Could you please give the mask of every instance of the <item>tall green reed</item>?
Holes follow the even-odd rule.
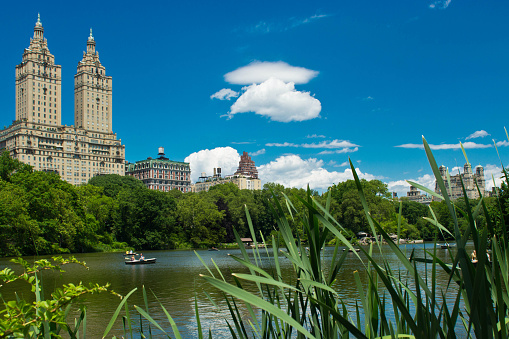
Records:
[[[507,231],[503,224],[502,240],[495,234],[490,215],[482,194],[476,206],[471,208],[462,182],[466,210],[459,209],[450,198],[429,146],[423,137],[424,148],[442,194],[436,193],[416,183],[409,183],[444,201],[453,220],[452,233],[438,222],[433,212],[428,220],[442,231],[451,233],[457,245],[457,252],[450,256],[450,265],[439,258],[436,242],[422,259],[411,253],[409,257],[372,217],[353,163],[350,164],[370,229],[376,240],[368,250],[362,249],[364,256],[363,266],[368,278],[367,286],[361,282],[359,272],[353,272],[358,290],[357,308],[351,311],[332,286],[345,260],[346,252],[340,255],[338,250],[340,242],[353,251],[353,244],[341,234],[342,226],[329,214],[330,198],[328,194],[325,206],[320,205],[308,191],[307,199],[300,199],[307,212],[299,222],[309,242],[307,252],[300,240],[294,238],[284,211],[284,206],[293,222],[299,214],[287,196],[282,204],[276,199],[272,200],[272,208],[277,220],[278,234],[284,241],[283,253],[292,263],[295,279],[282,276],[278,259],[279,239],[272,238],[273,254],[270,267],[261,266],[262,252],[257,246],[257,239],[247,211],[248,223],[255,243],[252,260],[244,249],[241,257],[232,257],[249,269],[249,274],[233,274],[235,283],[230,283],[222,276],[211,274],[204,277],[210,284],[224,292],[235,328],[235,337],[286,338],[294,337],[321,338],[347,338],[350,334],[360,338],[388,337],[441,338],[456,338],[458,323],[463,324],[465,334],[460,336],[483,338],[507,338],[509,320],[508,311],[508,272],[509,252],[507,248]],[[337,238],[330,269],[324,270],[321,253],[330,232]],[[244,302],[251,315],[249,326],[244,326],[234,302]],[[478,263],[473,264],[465,246],[471,238],[479,255]],[[387,251],[399,258],[400,268],[392,268],[386,257]],[[438,286],[436,277],[441,270],[449,276],[446,286]],[[457,212],[469,221],[466,231],[460,232]],[[245,282],[257,283],[258,293],[250,293],[242,288]],[[478,224],[478,215],[485,214],[485,224]],[[395,317],[387,317],[390,306]],[[488,261],[487,251],[491,251],[492,262]],[[507,171],[503,168],[504,180],[508,180]],[[418,265],[427,265],[423,274]],[[383,259],[375,260],[374,251]],[[262,311],[257,318],[255,309]],[[265,249],[268,244],[261,238]],[[237,243],[242,244],[237,234]],[[272,256],[266,251],[263,256]],[[498,212],[504,214],[501,207]]]

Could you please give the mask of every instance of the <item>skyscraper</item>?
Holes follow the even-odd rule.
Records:
[[[61,125],[61,66],[55,64],[55,57],[50,53],[40,15],[34,27],[34,34],[29,46],[23,53],[21,64],[16,66],[16,118],[10,126],[0,132],[0,151],[9,151],[12,157],[32,166],[36,170],[57,172],[64,180],[76,185],[85,183],[92,177],[99,174],[114,174],[125,175],[125,147],[112,131],[112,78],[106,75],[106,68],[100,63],[98,53],[95,49],[96,44],[91,30],[87,42],[87,49],[78,65],[75,81],[75,126]]]
[[[87,41],[87,51],[83,53],[83,59],[78,63],[77,72],[75,76],[75,123],[77,127],[84,128],[88,130],[107,133],[112,130],[112,76],[106,76],[106,70],[99,60],[99,55],[95,48],[96,45],[91,28],[89,37]]]
[[[34,28],[34,36],[30,40],[30,44],[28,48],[24,50],[21,64],[16,66],[16,120],[24,120],[28,122],[39,123],[56,126],[61,125],[61,66],[55,64],[55,57],[49,52],[47,41],[44,37],[44,30],[39,16]]]

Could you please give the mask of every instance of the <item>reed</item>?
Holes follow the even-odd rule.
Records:
[[[378,240],[367,250],[362,249],[365,259],[353,252],[361,260],[368,277],[367,287],[362,283],[358,272],[352,272],[357,283],[358,297],[356,310],[349,310],[332,286],[345,260],[346,252],[340,255],[338,250],[340,242],[353,251],[353,244],[341,234],[343,229],[329,214],[330,194],[322,207],[308,191],[307,199],[300,199],[306,213],[298,213],[287,196],[282,206],[276,198],[270,202],[277,221],[279,235],[284,241],[283,253],[293,266],[295,279],[285,279],[281,274],[278,257],[279,241],[275,236],[271,240],[274,255],[256,246],[257,238],[246,209],[247,220],[255,243],[252,260],[243,249],[241,257],[232,257],[249,270],[249,274],[233,274],[235,283],[230,283],[219,274],[210,274],[203,277],[213,286],[223,291],[229,306],[232,320],[232,336],[240,338],[346,338],[352,335],[359,338],[395,337],[428,338],[456,338],[457,323],[463,324],[464,332],[460,337],[493,338],[508,338],[509,274],[508,268],[509,256],[506,225],[502,225],[501,238],[495,234],[492,218],[482,196],[476,206],[471,207],[465,193],[466,210],[461,210],[451,201],[429,146],[423,137],[423,144],[431,167],[441,190],[440,195],[415,183],[409,183],[445,201],[454,222],[454,228],[451,233],[434,218],[427,219],[443,232],[449,232],[457,243],[457,251],[448,264],[438,258],[436,242],[423,258],[417,258],[413,253],[408,257],[371,215],[353,164],[350,164],[371,232]],[[331,265],[328,270],[324,270],[321,251],[330,232],[337,238]],[[387,244],[390,251],[399,258],[401,268],[393,268],[386,259],[376,262],[373,255],[375,250],[384,258],[381,238]],[[295,239],[289,226],[290,220],[300,224],[308,242],[308,253],[299,239]],[[236,303],[243,302],[251,314],[248,325],[240,318]],[[473,264],[466,249],[466,242],[473,239],[475,251],[480,254],[478,262]],[[440,269],[450,277],[447,286],[437,286],[436,276]],[[466,230],[461,233],[456,214],[461,213],[469,221]],[[248,282],[257,284],[258,294],[249,293],[241,287]],[[272,265],[268,268],[261,265],[262,257],[271,257]],[[419,273],[418,265],[425,265],[430,275]],[[448,305],[446,301],[446,295],[454,295],[454,304]],[[387,307],[393,307],[394,318],[390,319],[387,315]],[[486,223],[478,224],[478,216],[483,213]],[[503,168],[504,180],[508,182],[507,171]],[[499,203],[499,214],[506,213]],[[255,310],[261,310],[261,316],[255,316]],[[487,252],[491,252],[492,261],[488,260]],[[239,246],[243,243],[236,234]],[[264,238],[257,237],[265,245]]]

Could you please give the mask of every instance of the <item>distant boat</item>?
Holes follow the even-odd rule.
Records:
[[[360,249],[358,248],[354,249],[354,250],[351,249],[348,249],[348,253],[349,252],[354,252],[354,251],[355,249],[355,253],[356,252],[360,252]],[[343,249],[343,251],[346,251],[347,249]]]
[[[220,250],[214,247],[211,248],[209,248],[209,251],[218,251]]]
[[[445,244],[441,244],[439,245],[441,249],[448,249],[452,247],[453,247],[455,246],[447,243]]]
[[[125,261],[125,264],[128,265],[136,265],[151,264],[155,264],[156,262],[156,258],[151,258],[147,259],[138,259]]]

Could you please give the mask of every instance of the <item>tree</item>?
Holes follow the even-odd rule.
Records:
[[[367,221],[356,185],[353,180],[349,180],[336,184],[330,187],[332,198],[336,203],[331,205],[331,212],[337,219],[342,226],[356,233],[360,231],[370,232]],[[372,217],[379,222],[387,221],[392,219],[394,214],[394,205],[390,198],[390,193],[388,192],[387,185],[379,180],[374,180],[368,181],[362,178],[361,183],[363,192],[371,212]]]
[[[0,179],[6,181],[10,181],[10,176],[17,172],[32,172],[32,167],[23,163],[16,159],[12,159],[8,151],[3,151],[0,155]]]
[[[104,188],[103,192],[106,196],[111,197],[116,197],[122,189],[133,189],[144,188],[145,186],[143,182],[131,176],[121,176],[117,174],[108,174],[106,175],[102,175],[96,176],[92,178],[88,181],[88,184]]]
[[[28,212],[28,202],[26,198],[25,193],[21,188],[13,184],[0,180],[0,236],[2,240],[0,243],[0,256],[19,256],[25,254],[35,253],[34,248],[35,239],[39,237],[40,231],[36,222],[29,217]]]
[[[417,225],[418,220],[428,215],[430,209],[426,205],[419,203],[415,201],[411,201],[406,199],[402,199],[402,216],[405,217],[409,224]],[[396,205],[396,212],[399,212],[399,205]]]
[[[118,202],[118,221],[115,228],[115,234],[118,240],[126,242],[131,246],[141,250],[148,249],[165,249],[170,248],[170,235],[175,232],[176,203],[173,197],[164,192],[156,191],[148,189],[144,186],[132,189],[128,188],[121,189],[117,196]]]
[[[193,247],[208,247],[225,241],[226,231],[221,225],[226,211],[219,211],[217,206],[206,192],[200,193],[195,193],[185,194],[183,198],[179,201],[177,210],[179,223]]]
[[[86,246],[82,241],[89,237],[91,230],[87,230],[83,221],[84,216],[84,212],[79,202],[74,186],[60,179],[58,175],[54,173],[47,173],[39,171],[31,172],[17,172],[11,176],[11,182],[23,189],[26,193],[26,197],[28,204],[28,213],[31,219],[36,220],[42,233],[41,236],[47,241],[41,243],[37,250],[39,254],[47,253],[84,251]]]

